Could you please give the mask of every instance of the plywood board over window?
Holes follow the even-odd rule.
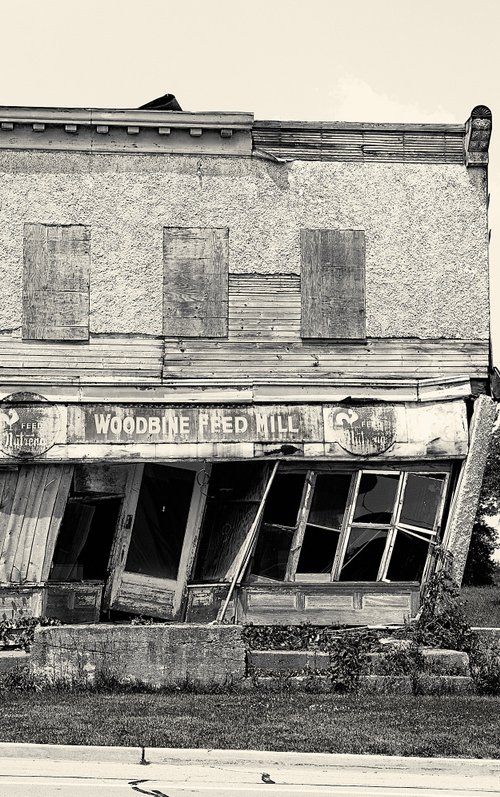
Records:
[[[165,336],[218,338],[228,336],[228,256],[229,232],[227,228],[165,227],[163,241],[164,265],[163,300],[163,331]]]
[[[302,301],[301,334],[303,338],[358,339],[363,340],[366,336],[365,285],[365,235],[363,230],[344,230],[306,229],[301,231],[301,269]]]
[[[35,223],[25,223],[24,228],[23,322],[23,338],[39,340],[89,340],[90,238],[90,229],[83,225],[50,225]]]

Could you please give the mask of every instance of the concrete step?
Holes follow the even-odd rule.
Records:
[[[327,672],[330,665],[330,657],[328,653],[318,651],[296,650],[254,650],[247,653],[247,663],[249,672],[264,675],[272,675],[301,674],[305,672]],[[420,648],[422,673],[436,675],[470,677],[469,656],[462,651],[445,650],[430,648]],[[396,671],[397,661],[392,657],[395,653],[399,655],[409,652],[408,647],[370,653],[365,669],[363,674],[380,676],[393,675],[407,675],[411,660],[407,662],[406,672],[402,661],[402,673]]]
[[[470,693],[474,691],[473,678],[462,676],[443,676],[422,674],[414,678],[408,675],[399,676],[361,675],[357,687],[357,691],[362,694],[385,694],[426,695]],[[246,689],[259,689],[270,692],[295,691],[306,691],[316,693],[327,693],[337,690],[328,675],[314,674],[316,675],[296,675],[292,676],[274,675],[247,677],[242,683],[242,687]]]

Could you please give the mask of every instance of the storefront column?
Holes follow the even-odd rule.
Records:
[[[450,511],[446,534],[443,540],[443,547],[452,553],[452,577],[460,585],[463,577],[472,531],[477,509],[493,423],[496,415],[496,404],[490,397],[482,395],[475,400],[473,413],[469,430],[469,449],[468,454],[462,465]]]

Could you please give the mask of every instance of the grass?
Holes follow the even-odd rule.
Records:
[[[471,626],[496,627],[500,627],[500,569],[497,569],[494,576],[495,582],[492,586],[475,586],[463,587],[461,591],[461,598],[466,602],[465,609],[466,617]]]
[[[430,756],[447,756],[500,758],[500,698],[463,695],[434,697],[337,695],[281,692],[277,694],[261,693],[196,694],[96,693],[47,691],[38,693],[24,692],[5,692],[1,695],[0,740],[14,742],[105,745],[225,748]]]

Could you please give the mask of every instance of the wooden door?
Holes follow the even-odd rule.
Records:
[[[109,576],[104,599],[104,607],[133,614],[172,619],[180,616],[187,577],[200,528],[205,498],[206,473],[202,467],[191,463],[170,465],[149,464],[132,466],[127,483],[126,494],[110,558]]]

